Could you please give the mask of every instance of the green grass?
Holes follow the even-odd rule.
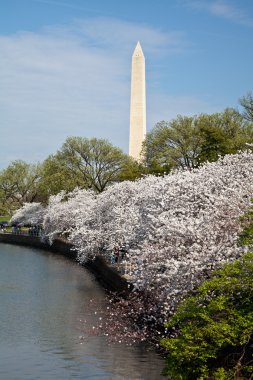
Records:
[[[9,216],[0,216],[0,222],[5,221],[9,221],[11,217]]]

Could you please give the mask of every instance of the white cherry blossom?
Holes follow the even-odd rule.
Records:
[[[45,233],[50,242],[59,234],[63,234],[74,244],[81,262],[94,258],[98,254],[107,256],[115,247],[127,249],[127,261],[131,264],[131,280],[136,290],[151,292],[160,308],[160,315],[166,315],[173,312],[178,302],[199,283],[224,262],[232,260],[240,256],[246,248],[238,247],[237,243],[241,228],[240,217],[248,210],[253,193],[253,154],[248,151],[233,155],[228,155],[213,163],[208,163],[197,169],[186,171],[179,170],[163,177],[148,176],[133,182],[127,181],[115,184],[102,193],[98,194],[78,189],[69,194],[63,192],[50,198],[43,219]],[[21,213],[31,213],[27,204],[24,209],[16,212],[15,217]]]

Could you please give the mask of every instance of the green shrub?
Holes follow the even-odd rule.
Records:
[[[11,217],[9,216],[0,216],[0,223],[4,221],[9,221]]]
[[[170,321],[166,325],[170,333],[170,337],[161,339],[161,344],[168,352],[164,374],[175,380],[194,379],[198,380],[211,379],[223,380],[236,379],[253,379],[253,253],[247,253],[241,259],[226,265],[222,269],[215,272],[210,280],[204,282],[199,288],[195,296],[191,296],[184,301]]]

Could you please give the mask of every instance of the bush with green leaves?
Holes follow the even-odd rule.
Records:
[[[215,379],[219,380],[242,379],[253,379],[253,253],[247,253],[241,259],[227,265],[213,274],[211,279],[204,282],[199,288],[196,293],[185,300],[167,324],[170,338],[162,338],[161,344],[168,352],[164,374],[175,380],[193,380]]]

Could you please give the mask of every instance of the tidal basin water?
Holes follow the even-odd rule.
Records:
[[[96,311],[98,307],[103,309],[107,307],[104,291],[92,275],[85,269],[61,256],[38,250],[0,243],[0,380],[28,380],[103,379],[128,380],[141,379],[148,380],[165,379],[160,374],[164,364],[163,360],[151,349],[144,345],[130,346],[120,343],[108,344],[106,337],[92,334],[92,326],[97,323],[98,317]]]

